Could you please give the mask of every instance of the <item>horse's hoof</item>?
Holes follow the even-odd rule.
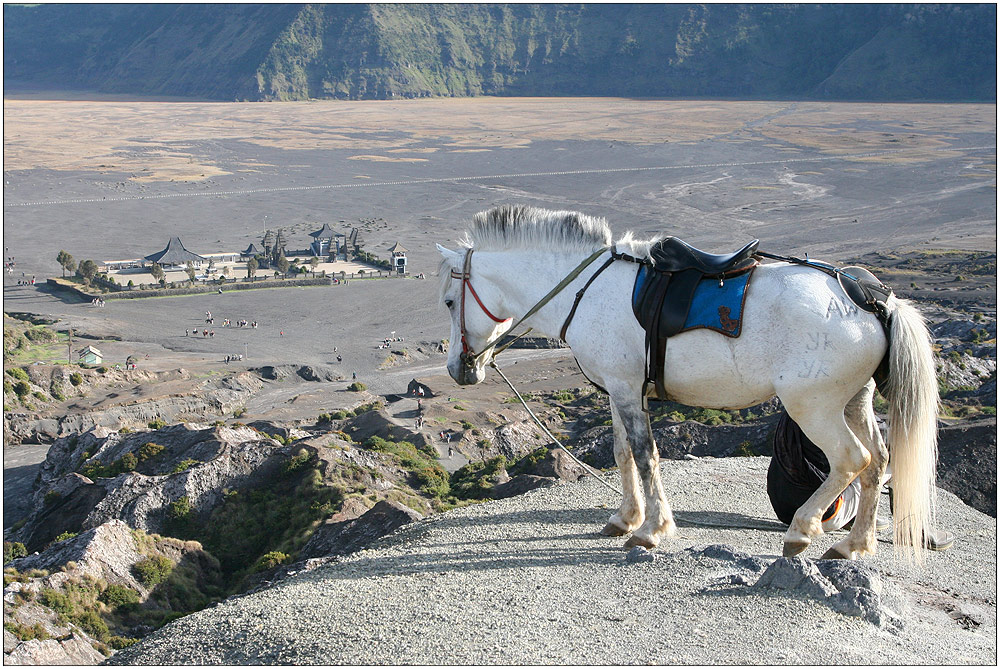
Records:
[[[835,545],[825,552],[819,559],[823,560],[835,559],[850,560],[850,556],[845,554],[838,549]]]
[[[792,557],[797,555],[804,551],[811,543],[807,540],[796,540],[794,541],[785,541],[783,549],[783,557]]]
[[[620,527],[610,522],[605,525],[605,526],[600,532],[601,535],[611,537],[623,536],[629,533],[629,530]]]
[[[652,549],[656,548],[656,543],[633,534],[625,543],[624,548],[629,549],[639,546],[648,549]]]

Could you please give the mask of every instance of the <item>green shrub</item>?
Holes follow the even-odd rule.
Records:
[[[3,563],[5,564],[16,558],[27,556],[26,546],[20,542],[13,542],[3,541],[3,547],[4,551],[3,556]]]
[[[78,372],[73,372],[70,376],[70,383],[74,386],[79,386],[83,381],[82,375]]]
[[[35,639],[44,641],[51,638],[42,623],[36,623],[32,626],[23,625],[14,621],[4,623],[4,629],[10,632],[21,641],[27,641]]]
[[[111,635],[108,640],[108,644],[114,649],[119,650],[129,647],[139,642],[140,639],[115,635]],[[132,283],[130,279],[130,284]]]
[[[12,367],[7,370],[7,374],[13,378],[17,380],[28,381],[29,379],[28,375],[24,369],[17,367]]]
[[[78,536],[78,533],[65,531],[60,534],[53,540],[55,543],[63,541],[74,538],[74,537]]]
[[[463,420],[461,421],[460,421],[462,428],[466,430],[472,430],[474,427],[474,425],[468,421],[464,420]]]
[[[300,471],[309,465],[312,459],[312,455],[308,450],[302,449],[288,461],[284,465],[282,471],[285,476],[290,476]]]
[[[13,389],[15,393],[22,401],[31,393],[31,389],[29,384],[25,381],[19,381],[13,385]]]
[[[169,473],[174,474],[179,473],[191,468],[191,467],[202,463],[201,461],[194,459],[184,459],[176,464],[172,471]]]
[[[157,418],[147,423],[148,427],[154,430],[159,430],[166,426],[166,422],[161,418]]]
[[[171,560],[163,556],[158,555],[145,558],[132,566],[132,570],[138,580],[147,587],[153,587],[164,581],[170,574],[173,570],[175,565]]]
[[[95,610],[87,609],[77,613],[72,619],[82,630],[94,638],[103,641],[109,638],[110,632],[107,624]]]
[[[166,447],[152,442],[148,442],[140,446],[137,452],[139,461],[143,462],[152,458],[164,451]]]
[[[258,572],[272,568],[284,563],[290,557],[287,554],[279,551],[271,551],[260,557],[256,564],[254,571]]]
[[[62,392],[58,388],[52,387],[50,390],[50,394],[54,400],[58,401],[62,401],[66,399]]]
[[[130,472],[135,470],[138,465],[138,457],[133,453],[129,452],[124,454],[118,462],[122,472]]]
[[[103,366],[99,366],[96,371],[101,374],[103,374],[107,373],[108,369],[107,367]]]
[[[101,594],[98,599],[106,604],[113,609],[123,605],[138,603],[140,599],[139,593],[135,590],[126,586],[111,584]]]
[[[365,384],[359,381],[355,381],[348,386],[348,390],[352,391],[357,392],[365,391],[367,388]]]
[[[40,603],[50,608],[54,611],[65,616],[72,616],[74,612],[74,607],[70,598],[66,593],[60,592],[50,588],[45,588],[41,591],[39,599]]]

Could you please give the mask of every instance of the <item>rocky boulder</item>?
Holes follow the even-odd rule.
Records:
[[[938,446],[939,456],[937,472],[937,482],[939,486],[953,493],[970,506],[995,518],[997,513],[997,418],[963,422],[954,425],[940,427],[938,433]]]

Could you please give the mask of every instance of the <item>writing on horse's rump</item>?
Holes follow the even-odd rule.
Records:
[[[634,314],[630,300],[638,272],[657,240],[636,240],[630,232],[614,242],[606,221],[578,213],[506,205],[476,215],[457,251],[441,247],[440,296],[453,321],[446,368],[460,385],[482,382],[498,338],[516,326],[566,340],[585,375],[608,393],[614,434],[614,455],[622,477],[623,501],[601,532],[610,536],[630,535],[625,545],[653,548],[676,527],[660,482],[657,454],[643,400],[655,386],[646,382],[658,370],[666,396],[684,404],[721,409],[745,408],[777,395],[792,418],[829,459],[830,475],[795,515],[784,537],[784,555],[801,554],[821,532],[821,515],[856,476],[862,485],[859,508],[851,531],[822,557],[851,559],[876,552],[875,523],[880,487],[891,453],[895,542],[911,558],[921,559],[922,539],[932,523],[936,449],[937,387],[931,342],[924,320],[913,304],[884,290],[878,314],[856,306],[847,294],[840,271],[815,261],[769,262],[757,265],[746,289],[738,338],[707,328],[690,329],[670,337],[657,370],[648,370],[646,333]],[[740,253],[716,257],[691,249],[693,264],[716,271],[738,256],[773,257],[748,244]],[[881,436],[872,405],[877,382],[889,405],[888,449]]]

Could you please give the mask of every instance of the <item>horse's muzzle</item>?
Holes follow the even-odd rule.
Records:
[[[474,385],[484,380],[485,376],[485,369],[472,365],[461,362],[457,362],[454,366],[448,365],[449,375],[460,385]]]

